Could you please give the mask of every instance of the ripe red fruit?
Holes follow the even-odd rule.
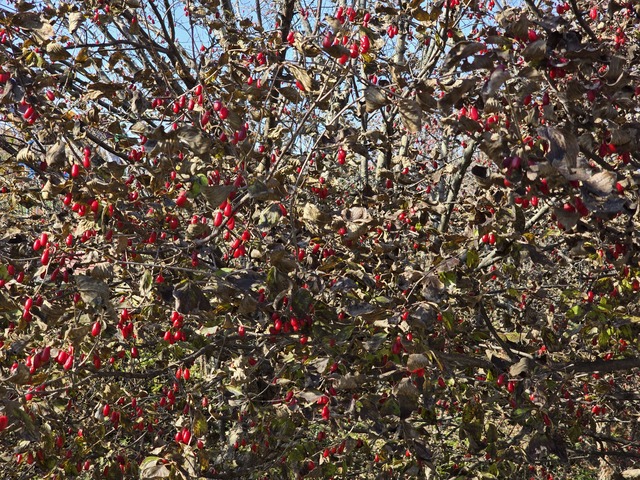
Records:
[[[74,164],[71,169],[71,177],[74,178],[78,177],[78,176],[80,172],[79,166],[78,164]]]
[[[370,41],[367,35],[362,35],[361,39],[360,48],[360,52],[363,54],[369,53],[368,52],[370,48]]]
[[[472,106],[469,113],[469,118],[470,118],[475,121],[477,121],[479,118],[479,113],[476,107],[474,106]]]
[[[183,443],[188,444],[190,443],[191,437],[191,433],[186,427],[182,430],[181,435],[181,439]]]
[[[329,420],[330,416],[330,411],[329,406],[325,404],[322,410],[322,412],[321,414],[323,419],[325,420]]]
[[[63,369],[66,371],[70,370],[73,366],[73,360],[74,360],[73,356],[68,356],[67,360],[65,361],[63,365]]]
[[[231,203],[229,202],[227,202],[224,209],[223,213],[225,217],[231,217],[231,216],[233,212],[233,207]]]
[[[330,48],[333,44],[333,39],[331,35],[332,34],[327,33],[323,39],[322,44],[323,48],[327,49]]]
[[[357,58],[359,54],[359,45],[355,42],[353,43],[352,43],[349,49],[351,58]]]
[[[223,221],[223,213],[220,211],[218,211],[215,216],[214,219],[214,225],[215,227],[219,227],[222,225]]]
[[[187,201],[186,192],[182,192],[178,197],[176,200],[176,205],[179,207],[183,207],[186,205]]]
[[[30,105],[29,104],[23,114],[23,117],[27,120],[31,119],[34,116],[35,112],[34,107]]]
[[[0,432],[6,429],[9,423],[8,418],[6,415],[0,415]]]
[[[41,263],[42,265],[46,265],[49,263],[50,255],[49,250],[48,248],[44,250],[41,257]]]
[[[83,149],[83,165],[85,168],[89,168],[90,166],[91,151],[90,147],[86,146]]]
[[[208,109],[207,111],[203,112],[201,118],[201,125],[203,126],[207,125],[210,119],[211,113]]]
[[[91,332],[91,335],[95,337],[99,335],[101,331],[101,323],[98,321],[96,321],[93,325]]]

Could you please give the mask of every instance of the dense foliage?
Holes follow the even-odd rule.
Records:
[[[66,3],[47,3],[12,2],[0,8],[0,387],[0,472],[3,478],[470,478],[609,478],[624,471],[629,476],[640,455],[638,380],[640,244],[637,234],[640,129],[639,10],[634,2],[528,0],[514,5],[466,0],[359,3],[295,2],[233,4],[228,0],[85,0]]]

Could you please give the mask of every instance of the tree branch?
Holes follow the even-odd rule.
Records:
[[[446,211],[441,215],[440,224],[438,230],[442,235],[448,231],[450,218],[456,204],[455,201],[457,197],[467,170],[471,163],[477,144],[476,140],[472,140],[470,144],[465,149],[463,155],[463,162],[454,179],[446,201],[448,205]]]

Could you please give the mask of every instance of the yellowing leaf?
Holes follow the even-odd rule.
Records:
[[[203,414],[198,410],[194,416],[192,432],[195,437],[205,437],[208,431],[208,427],[206,419]]]

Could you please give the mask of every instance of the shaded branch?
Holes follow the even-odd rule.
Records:
[[[600,359],[595,361],[560,364],[552,364],[551,367],[554,370],[570,373],[593,373],[595,372],[606,373],[629,370],[635,368],[640,368],[640,358],[632,357],[634,358],[629,358],[605,361]]]
[[[476,140],[472,140],[470,144],[465,149],[463,155],[463,162],[454,178],[446,201],[448,205],[446,211],[441,215],[440,224],[438,230],[441,233],[445,233],[448,231],[450,218],[456,205],[455,200],[458,196],[466,172],[471,163],[477,144]]]
[[[570,5],[573,12],[579,24],[594,42],[598,42],[598,38],[591,29],[584,19],[581,12],[579,10],[575,0],[569,0]]]

